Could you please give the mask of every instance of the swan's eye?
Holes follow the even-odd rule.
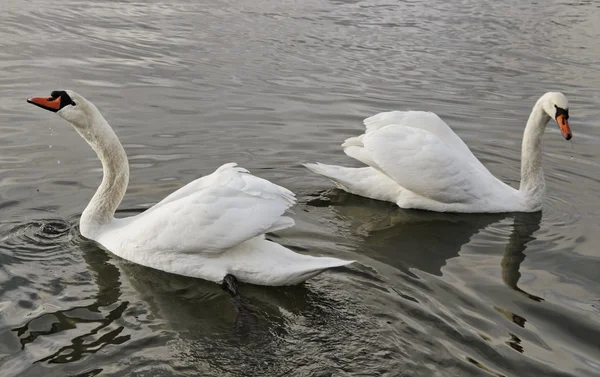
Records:
[[[556,109],[555,120],[558,116],[563,115],[564,117],[564,118],[568,120],[569,118],[569,116],[568,109],[564,109],[555,105],[554,105]]]
[[[60,91],[61,103],[64,103],[64,107],[65,106],[69,105],[76,106],[76,104],[71,98],[66,91],[62,91],[61,93]]]

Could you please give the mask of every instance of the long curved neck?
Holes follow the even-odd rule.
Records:
[[[534,107],[527,122],[524,134],[522,146],[521,173],[520,191],[524,197],[528,206],[534,209],[540,209],[545,191],[545,183],[543,171],[541,167],[541,162],[542,158],[541,151],[543,136],[546,125],[550,118],[543,109],[539,100]]]
[[[95,151],[103,166],[103,179],[95,194],[83,212],[80,221],[80,230],[83,236],[93,239],[101,227],[110,222],[126,191],[129,178],[129,167],[126,153],[113,130],[99,112],[95,112],[91,118],[91,124],[86,127],[77,127],[75,128]]]

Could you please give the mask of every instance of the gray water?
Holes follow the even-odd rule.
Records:
[[[156,1],[2,1],[0,8],[0,226],[0,376],[600,376],[600,179],[600,129],[600,6],[593,0],[503,1],[278,0]],[[25,98],[63,88],[78,91],[98,106],[123,142],[131,163],[131,182],[118,216],[136,214],[188,182],[230,161],[295,192],[300,200],[293,214],[297,226],[268,237],[301,253],[356,259],[358,263],[322,274],[300,286],[275,288],[241,285],[247,308],[240,312],[217,284],[172,275],[130,264],[86,241],[78,232],[78,218],[101,179],[100,164],[87,144],[60,117],[27,104]],[[310,173],[300,165],[310,161],[359,166],[339,148],[345,138],[361,134],[361,119],[384,110],[431,109],[444,118],[495,175],[513,186],[518,186],[521,137],[528,114],[539,95],[557,89],[569,96],[573,142],[564,141],[554,123],[546,131],[543,154],[548,194],[541,214],[465,215],[408,211],[334,190],[328,181]]]

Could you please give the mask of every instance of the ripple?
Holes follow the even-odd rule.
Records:
[[[4,246],[3,253],[7,254],[21,261],[59,261],[63,259],[65,246],[72,245],[75,238],[77,230],[70,223],[60,219],[48,219],[35,221],[29,223],[17,225],[3,232],[0,241]]]
[[[555,227],[562,227],[571,228],[576,226],[581,219],[581,215],[576,210],[575,204],[561,197],[553,196],[547,196],[544,203],[543,213],[544,215],[544,221],[549,225]]]

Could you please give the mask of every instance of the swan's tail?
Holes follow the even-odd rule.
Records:
[[[353,260],[346,260],[330,257],[319,257],[299,254],[277,243],[257,237],[247,241],[230,250],[225,254],[227,259],[227,273],[232,274],[240,281],[254,284],[276,286],[299,284],[319,274],[328,269],[344,266],[353,263]]]
[[[330,257],[311,257],[303,263],[298,263],[294,276],[286,277],[286,281],[285,285],[293,285],[298,284],[318,275],[326,270],[334,268],[341,267],[354,263],[356,260],[346,260]]]
[[[309,163],[303,164],[306,168],[315,173],[324,176],[328,178],[339,188],[345,191],[350,192],[351,183],[348,179],[353,175],[354,171],[359,169],[352,168],[348,168],[334,165],[329,165],[323,164],[316,162],[318,163]]]
[[[372,167],[356,168],[351,168],[333,165],[329,165],[318,163],[308,163],[303,165],[313,172],[324,176],[328,178],[339,188],[350,193],[378,200],[396,202],[403,188],[390,178]]]

